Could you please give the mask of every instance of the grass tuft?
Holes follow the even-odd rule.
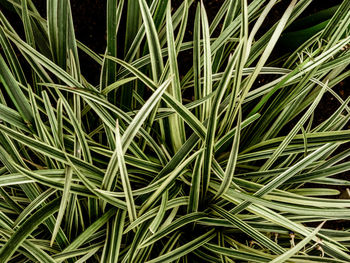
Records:
[[[33,0],[4,0],[0,4],[0,99],[0,262],[149,262],[201,262],[220,263],[243,262],[317,262],[340,263],[350,262],[349,201],[349,181],[345,175],[349,172],[350,112],[349,97],[342,87],[350,75],[350,2],[345,0],[339,5],[318,14],[317,27],[302,29],[304,12],[312,0],[291,0],[276,16],[277,0],[224,1],[213,18],[207,2],[183,1],[178,5],[171,1],[138,1],[108,0],[106,14],[106,45],[104,54],[98,54],[76,39],[70,0],[49,0],[44,18],[38,13]],[[98,83],[92,83],[85,73],[83,56],[88,58],[96,70],[90,73],[100,77]],[[330,100],[333,106],[325,112],[320,112]],[[17,17],[17,23],[10,22],[9,17]]]

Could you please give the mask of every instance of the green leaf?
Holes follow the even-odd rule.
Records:
[[[163,59],[161,53],[161,49],[156,29],[148,6],[146,1],[144,0],[138,0],[139,5],[141,12],[142,17],[144,24],[147,38],[148,46],[150,52],[150,56],[152,68],[153,82],[157,83],[163,70],[164,65],[163,64]]]
[[[152,205],[154,201],[156,201],[159,197],[169,186],[176,179],[186,166],[190,164],[201,151],[197,151],[189,157],[180,165],[170,173],[167,177],[161,184],[158,188],[147,200],[142,206],[139,212],[139,215],[141,215]]]
[[[289,179],[303,169],[308,165],[313,162],[317,160],[327,152],[328,152],[330,148],[334,147],[334,144],[330,143],[328,143],[323,146],[306,157],[275,178],[254,194],[255,196],[260,197],[268,193]],[[230,211],[232,214],[237,213],[249,206],[249,202],[245,201]]]
[[[274,263],[284,262],[294,255],[295,254],[305,246],[319,231],[323,225],[325,223],[322,223],[316,228],[315,229],[310,235],[306,237],[295,246],[283,254],[275,258],[275,259],[269,262]]]
[[[212,208],[220,215],[227,220],[232,224],[236,226],[243,232],[247,234],[262,245],[263,246],[267,248],[276,254],[281,254],[285,252],[285,250],[280,246],[258,231],[242,220],[232,214],[228,212],[224,209],[220,207],[216,206]]]
[[[164,263],[171,262],[191,252],[201,246],[205,244],[215,237],[214,229],[211,229],[211,230],[204,234],[189,242],[184,245],[177,248],[163,255],[151,260],[146,262],[147,263],[156,263],[160,262]]]
[[[173,27],[171,19],[171,5],[170,7],[171,2],[169,1],[167,6],[166,19],[166,26],[168,49],[168,55],[169,59],[168,62],[170,66],[170,75],[174,76],[172,79],[172,83],[168,90],[168,91],[174,98],[180,102],[182,102],[181,87],[179,75],[179,70],[177,60],[177,52],[174,39],[173,31]],[[184,123],[177,115],[169,117],[169,123],[170,135],[172,142],[172,146],[175,153],[185,141],[185,136]]]
[[[5,88],[5,89],[11,100],[28,127],[31,128],[32,123],[34,119],[32,111],[27,99],[17,83],[16,80],[12,74],[5,61],[1,55],[0,56],[0,79]]]
[[[228,161],[227,166],[225,173],[225,175],[221,184],[220,188],[216,194],[215,198],[219,198],[220,196],[224,195],[227,190],[230,186],[234,175],[237,159],[239,148],[240,133],[241,125],[241,112],[239,112],[236,129],[236,131],[233,142],[232,147]]]
[[[54,230],[52,234],[51,241],[50,245],[52,246],[53,243],[59,230],[60,226],[62,222],[67,205],[68,202],[70,197],[70,187],[72,179],[73,171],[71,167],[67,167],[66,169],[65,178],[64,187],[59,210],[57,217],[55,226]]]
[[[203,63],[204,69],[204,79],[202,95],[204,97],[208,95],[212,92],[212,61],[211,57],[212,57],[210,42],[209,27],[207,15],[205,9],[203,2],[201,2],[201,7],[200,12],[201,16],[201,20],[203,39],[203,55],[204,59]],[[203,109],[203,113],[201,117],[202,122],[203,121],[208,118],[209,118],[211,110],[212,110],[211,101],[209,100],[204,104]]]
[[[136,210],[132,193],[132,191],[125,162],[124,159],[124,155],[120,135],[118,122],[117,121],[116,130],[116,152],[120,174],[121,179],[125,196],[129,218],[131,222],[134,221],[137,217]]]
[[[81,233],[80,234],[77,238],[75,238],[73,242],[62,251],[62,253],[72,251],[78,248],[83,244],[98,230],[105,224],[106,224],[111,217],[116,214],[116,210],[115,208],[111,208],[106,212],[92,224]]]
[[[210,180],[211,169],[212,161],[214,150],[214,142],[217,125],[218,114],[221,101],[223,97],[230,82],[231,77],[232,73],[237,57],[237,52],[234,56],[230,57],[228,64],[226,68],[223,76],[216,91],[215,96],[211,105],[208,123],[207,128],[207,132],[204,145],[205,147],[203,163],[202,190],[203,198],[205,198],[208,187]]]
[[[121,18],[121,14],[123,9],[124,1],[108,0],[107,3],[107,33],[107,43],[106,54],[111,55],[109,56],[117,57],[117,34]],[[108,60],[104,59],[102,67],[103,68],[102,73],[105,73],[101,77],[100,89],[103,89],[109,85],[115,82],[117,70],[115,64]]]
[[[150,237],[144,240],[140,247],[144,247],[149,246],[160,239],[170,234],[180,228],[188,224],[193,223],[205,217],[205,213],[196,213],[196,212],[184,216],[176,220],[169,225],[163,228],[156,232]]]
[[[122,242],[122,238],[124,226],[125,221],[126,211],[124,211],[118,210],[115,216],[112,221],[107,223],[107,233],[106,240],[101,261],[108,261],[112,262],[114,261],[118,261],[119,256],[121,251],[120,252]]]
[[[0,253],[0,261],[5,262],[9,261],[12,256],[18,248],[38,225],[39,225],[45,220],[59,209],[60,199],[56,199],[44,206],[27,219],[16,231],[10,238],[5,245],[1,248]]]

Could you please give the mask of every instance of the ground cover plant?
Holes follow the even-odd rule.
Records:
[[[349,49],[350,1],[345,0],[333,9],[331,16],[300,45],[293,45],[295,34],[283,34],[299,19],[312,0],[288,1],[273,25],[266,29],[265,23],[278,5],[277,0],[225,0],[213,19],[208,19],[205,2],[185,1],[176,4],[166,1],[127,1],[107,0],[105,54],[98,54],[76,39],[69,0],[47,0],[46,14],[40,14],[32,0],[8,0],[0,5],[18,15],[16,22],[0,11],[0,196],[0,262],[223,262],[319,262],[340,263],[350,262],[349,201],[349,182],[344,174],[350,170],[349,98],[337,93],[335,88],[349,77],[350,53]],[[326,95],[337,102],[337,108],[320,120],[319,103]],[[80,61],[84,55],[98,68],[92,77],[82,74],[85,65]],[[281,48],[280,39],[288,46],[287,50]],[[98,76],[98,84],[89,80]],[[341,190],[344,198],[338,199]]]

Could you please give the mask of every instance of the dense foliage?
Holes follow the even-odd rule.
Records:
[[[291,0],[268,29],[265,23],[274,12],[277,0],[226,0],[213,19],[208,19],[205,4],[191,0],[183,1],[178,7],[165,0],[145,1],[107,0],[107,44],[105,54],[97,54],[75,38],[74,23],[69,0],[48,0],[46,16],[40,16],[32,0],[7,0],[7,6],[20,17],[21,25],[12,26],[5,14],[0,11],[0,120],[0,262],[223,262],[316,262],[343,263],[350,262],[350,231],[335,228],[350,217],[348,185],[350,181],[335,176],[350,170],[349,154],[346,143],[350,141],[350,131],[346,129],[350,117],[349,98],[343,99],[333,88],[349,77],[350,53],[349,49],[350,1],[345,0],[333,10],[331,18],[315,29],[305,42],[287,52],[280,49],[279,38],[292,43],[296,34],[282,35],[301,16],[312,0]],[[338,107],[322,120],[313,117],[325,93],[338,102]],[[87,73],[99,76],[99,84],[92,83],[91,76],[83,76],[82,56],[88,56],[98,70]],[[345,199],[336,199],[339,192],[334,186],[345,191]]]

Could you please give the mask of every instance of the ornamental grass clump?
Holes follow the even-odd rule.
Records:
[[[105,54],[98,54],[76,39],[69,0],[48,0],[45,15],[39,13],[32,0],[6,0],[7,5],[21,21],[13,26],[8,19],[9,12],[0,11],[0,77],[1,85],[0,108],[0,262],[146,262],[151,263],[162,262],[318,262],[341,263],[350,262],[350,234],[346,220],[350,219],[349,182],[344,174],[350,170],[349,97],[341,96],[334,88],[349,77],[350,53],[349,49],[350,1],[343,0],[325,24],[297,48],[292,47],[294,35],[283,34],[303,13],[312,0],[291,0],[269,28],[265,24],[276,7],[278,0],[224,1],[215,17],[208,19],[205,4],[191,0],[183,1],[177,8],[169,1],[140,1],[107,0],[107,25]],[[319,112],[325,97],[334,99],[336,107],[325,113]],[[87,57],[96,70],[85,75],[81,57]],[[281,36],[285,45],[291,44],[288,49],[282,49]],[[345,199],[337,198],[341,190]]]

